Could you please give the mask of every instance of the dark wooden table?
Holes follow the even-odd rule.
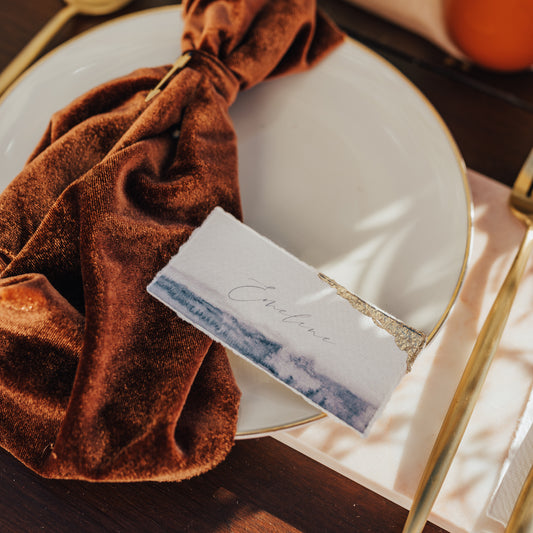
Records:
[[[7,453],[0,449],[0,532],[138,531],[245,532],[294,531],[312,532],[341,531],[399,533],[408,512],[365,488],[339,475],[271,438],[238,441],[225,463],[199,478],[181,483],[95,484],[82,482],[43,480],[25,468]],[[321,0],[320,4],[344,30],[386,58],[418,86],[439,111],[455,138],[468,166],[507,184],[511,183],[533,144],[533,72],[501,75],[460,64],[424,40],[340,0]],[[4,67],[27,42],[61,6],[60,0],[0,0],[0,70]],[[78,17],[70,21],[53,42],[52,47],[105,19]],[[124,13],[172,3],[164,0],[136,0]],[[425,531],[430,533],[444,531],[428,523]]]

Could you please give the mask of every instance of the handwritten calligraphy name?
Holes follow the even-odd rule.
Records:
[[[252,284],[240,285],[233,288],[227,293],[228,298],[233,301],[240,302],[254,302],[262,305],[276,314],[282,316],[281,322],[287,324],[303,329],[305,332],[323,342],[331,344],[335,344],[331,338],[318,333],[314,327],[309,324],[310,320],[308,320],[313,318],[311,314],[295,314],[290,312],[274,295],[277,290],[276,286],[265,284],[251,278]]]

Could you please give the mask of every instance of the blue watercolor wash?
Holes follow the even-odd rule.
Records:
[[[312,359],[293,354],[281,344],[268,338],[254,327],[244,323],[232,315],[206,301],[186,286],[160,273],[148,287],[149,292],[160,299],[166,304],[192,323],[197,325],[236,352],[246,357],[284,383],[306,397],[313,403],[363,433],[368,426],[377,411],[376,407],[333,379],[317,371]]]

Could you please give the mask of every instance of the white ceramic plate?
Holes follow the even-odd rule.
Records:
[[[430,104],[406,79],[380,57],[350,39],[310,72],[264,83],[240,95],[231,110],[239,141],[239,167],[245,222],[362,297],[432,336],[445,318],[457,294],[464,272],[470,239],[470,198],[462,160],[448,131]],[[0,191],[16,176],[43,133],[51,114],[93,86],[141,67],[172,63],[180,53],[181,16],[179,7],[150,10],[125,17],[103,25],[63,45],[33,66],[0,102]],[[319,418],[321,413],[274,380],[234,356],[231,361],[243,395],[238,428],[240,437],[267,433]]]

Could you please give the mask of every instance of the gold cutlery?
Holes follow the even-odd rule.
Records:
[[[33,61],[45,47],[54,36],[69,19],[78,14],[98,16],[109,14],[122,8],[133,0],[65,0],[66,5],[44,26],[11,62],[0,75],[0,96],[15,80]]]
[[[419,483],[403,532],[408,533],[421,532],[446,476],[452,461],[465,431],[501,337],[521,278],[523,274],[530,254],[533,248],[533,150],[532,150],[517,177],[513,186],[510,198],[511,212],[526,224],[526,231],[511,267],[502,285],[480,332],[448,410]]]

